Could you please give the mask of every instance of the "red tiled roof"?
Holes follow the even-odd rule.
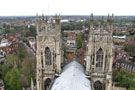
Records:
[[[76,37],[76,35],[72,33],[67,34],[68,37]]]
[[[67,58],[67,59],[72,60],[74,55],[73,53],[68,53]]]
[[[122,50],[114,49],[113,52],[121,53],[125,52]]]
[[[16,37],[12,36],[11,36],[7,39],[10,41],[14,42],[18,39]]]
[[[113,60],[113,64],[116,63],[116,59],[114,57]]]

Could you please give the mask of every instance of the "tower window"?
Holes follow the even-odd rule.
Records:
[[[44,90],[49,90],[50,89],[51,79],[49,77],[44,83]]]
[[[43,68],[43,53],[41,51],[41,64]]]
[[[92,65],[94,65],[95,61],[94,63],[95,58],[94,60],[94,53],[91,58],[92,58]]]
[[[45,50],[45,64],[47,65],[51,65],[52,61],[51,63],[51,52],[49,48],[47,47]]]
[[[94,84],[94,90],[103,90],[102,87],[103,89],[102,85],[103,84],[99,81],[96,81]]]
[[[101,69],[103,66],[103,50],[101,48],[97,51],[96,56],[96,67]]]

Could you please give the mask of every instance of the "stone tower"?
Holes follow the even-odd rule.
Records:
[[[61,28],[60,15],[58,16],[56,15],[54,21],[52,17],[48,20],[48,17],[44,18],[44,15],[41,15],[43,16],[39,18],[37,14],[36,22],[37,34],[36,38],[37,46],[36,56],[37,62],[37,72],[36,76],[37,86],[37,90],[50,90],[52,84],[54,80],[55,76],[56,73],[60,73],[61,71],[61,56],[62,58],[61,51],[61,43],[62,45],[61,38]]]
[[[113,15],[110,17],[108,14],[107,23],[107,27],[104,27],[104,21],[103,17],[99,19],[99,25],[97,29],[94,24],[93,13],[90,18],[90,28],[88,40],[88,45],[86,53],[86,74],[91,76],[91,82],[92,90],[112,90],[112,58],[112,47],[113,43],[112,39],[113,25]]]

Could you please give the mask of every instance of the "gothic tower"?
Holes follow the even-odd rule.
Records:
[[[50,90],[50,89],[55,77],[55,73],[60,73],[61,71],[61,56],[62,58],[61,51],[61,28],[60,15],[58,16],[56,15],[54,21],[52,17],[48,20],[48,17],[44,18],[44,14],[40,19],[37,14],[36,22],[37,34],[36,38],[37,46],[36,56],[37,62],[37,72],[36,76],[37,86],[37,90]]]
[[[88,45],[86,53],[86,74],[91,76],[91,82],[92,90],[113,90],[111,89],[112,83],[112,47],[113,43],[112,39],[113,25],[113,14],[111,17],[108,15],[107,23],[107,27],[104,27],[104,19],[103,17],[99,19],[99,24],[98,28],[94,26],[94,22],[93,13],[90,18],[90,28],[88,40]]]

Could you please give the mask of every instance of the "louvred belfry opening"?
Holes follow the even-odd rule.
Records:
[[[45,53],[45,61],[46,65],[51,65],[52,64],[51,57],[51,52],[49,48],[47,47],[46,46]]]
[[[101,69],[102,69],[103,65],[103,50],[101,48],[97,51],[96,56],[96,68]]]

